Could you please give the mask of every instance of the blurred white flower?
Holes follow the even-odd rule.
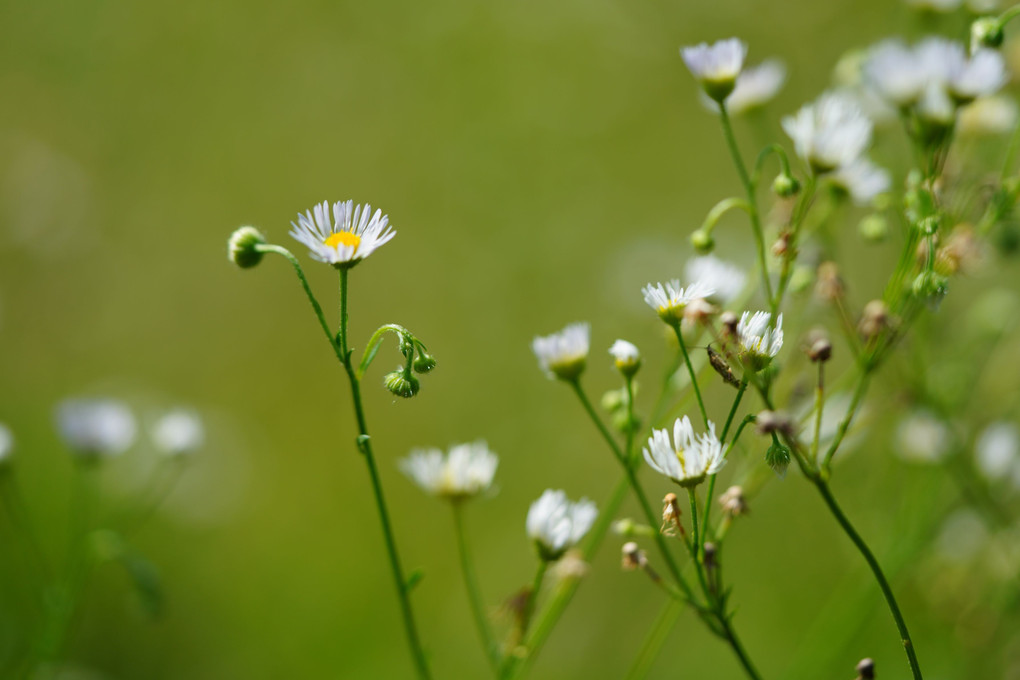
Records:
[[[530,506],[526,522],[527,533],[538,549],[541,558],[546,561],[556,561],[570,548],[577,544],[589,530],[598,514],[594,503],[584,498],[575,503],[570,502],[563,490],[546,490],[541,497]]]
[[[923,122],[943,127],[950,127],[956,118],[956,107],[943,87],[936,82],[931,82],[927,87],[916,107],[916,113]]]
[[[152,437],[158,449],[169,456],[176,456],[189,453],[201,447],[204,441],[204,430],[201,419],[194,411],[179,409],[164,414],[155,424],[152,431]]]
[[[896,451],[906,461],[921,463],[938,463],[944,458],[948,451],[948,445],[950,434],[948,427],[929,412],[924,410],[916,410],[901,421],[897,429],[896,438],[898,445]]]
[[[1020,453],[1020,433],[1015,423],[1000,421],[991,424],[982,432],[976,444],[976,461],[979,469],[986,477],[992,480],[1000,479],[1011,473]]]
[[[783,344],[784,336],[782,328],[783,315],[779,314],[774,328],[770,327],[771,313],[759,311],[752,314],[746,311],[742,314],[737,326],[737,334],[741,349],[742,358],[747,361],[757,370],[761,368],[778,354]]]
[[[906,0],[906,4],[916,9],[941,13],[948,13],[953,11],[961,6],[963,0]]]
[[[722,303],[727,303],[733,300],[743,291],[746,280],[746,274],[742,268],[732,263],[724,261],[711,254],[690,258],[685,265],[685,273],[687,280],[695,281],[714,292],[703,296],[711,300]]]
[[[734,89],[737,78],[741,71],[747,51],[747,45],[735,37],[709,45],[705,42],[696,46],[681,48],[681,55],[690,72],[701,85],[710,98],[716,101],[723,101]]]
[[[1018,118],[1018,108],[1016,102],[1007,96],[994,95],[990,97],[982,97],[960,111],[956,131],[960,136],[1002,135],[1010,132],[1016,127]]]
[[[636,371],[640,364],[641,359],[639,349],[633,344],[625,340],[617,339],[608,351],[613,357],[616,368],[626,375],[632,375]]]
[[[590,336],[590,325],[586,323],[575,323],[569,325],[560,332],[547,336],[533,338],[532,347],[542,369],[551,378],[558,378],[566,380],[574,380],[583,372],[589,352]]]
[[[13,435],[8,427],[2,423],[0,423],[0,463],[6,461],[10,456],[13,449],[14,443]]]
[[[782,126],[793,141],[797,154],[809,163],[816,173],[828,172],[849,164],[859,158],[870,143],[873,125],[853,98],[845,93],[828,92],[822,94],[816,102],[804,106],[794,115],[783,118]]]
[[[714,423],[709,422],[709,431],[696,438],[689,417],[677,418],[674,424],[672,442],[667,429],[653,430],[652,435],[648,440],[648,445],[643,451],[646,462],[659,473],[668,477],[678,484],[687,488],[691,488],[701,483],[708,475],[717,473],[725,464],[722,446],[715,434]]]
[[[1008,78],[1003,57],[998,51],[987,49],[979,49],[968,58],[964,57],[961,61],[955,64],[947,85],[949,93],[960,103],[969,103],[980,97],[990,96],[1002,88]],[[965,49],[960,45],[959,50]]]
[[[784,63],[778,59],[768,59],[757,65],[744,69],[737,77],[733,90],[725,100],[727,111],[734,115],[739,115],[759,108],[773,99],[785,83],[787,71]],[[709,110],[718,113],[719,109],[716,103],[702,91],[701,101]]]
[[[842,166],[827,176],[830,182],[846,191],[857,205],[870,205],[876,197],[888,191],[891,185],[891,179],[889,173],[884,169],[876,165],[868,157],[863,156],[848,165]]]
[[[137,429],[135,420],[129,409],[118,401],[107,399],[76,399],[65,401],[59,405],[57,411],[57,422],[59,431],[66,444],[75,452],[84,456],[108,456],[119,455],[129,448],[134,441]]]
[[[681,287],[679,280],[675,279],[666,283],[648,284],[642,290],[644,299],[648,305],[655,309],[661,319],[671,324],[682,321],[684,308],[693,301],[710,297],[716,291],[712,287],[699,281],[697,281],[686,288]]]
[[[919,99],[928,81],[928,70],[917,52],[896,40],[890,40],[878,44],[870,50],[863,67],[863,73],[867,84],[885,100],[897,107],[909,106]]]
[[[399,462],[400,469],[421,488],[430,494],[454,500],[462,499],[479,494],[490,488],[498,465],[498,457],[490,451],[485,441],[480,440],[475,442],[453,445],[446,456],[438,449],[413,449],[409,456]]]
[[[335,202],[332,209],[333,217],[331,222],[329,204],[325,201],[303,214],[298,214],[298,224],[292,223],[291,236],[308,247],[312,258],[338,267],[351,266],[366,257],[393,238],[396,232],[388,226],[388,218],[378,210],[371,214],[371,205],[354,205],[352,200]]]

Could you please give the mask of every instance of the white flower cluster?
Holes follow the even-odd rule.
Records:
[[[590,323],[575,323],[569,325],[560,332],[547,336],[533,338],[532,349],[542,369],[551,378],[559,378],[565,380],[576,380],[585,369],[590,343]]]
[[[563,490],[546,490],[541,497],[530,506],[526,521],[527,534],[535,544],[542,559],[546,561],[555,561],[581,540],[591,527],[598,513],[594,503],[584,498],[576,502],[570,502]]]
[[[449,499],[458,500],[479,494],[490,488],[498,465],[498,458],[488,447],[484,440],[452,446],[446,456],[438,449],[417,449],[412,451],[408,457],[400,462],[400,469],[419,486],[428,493]]]

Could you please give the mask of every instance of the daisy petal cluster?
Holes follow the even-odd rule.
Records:
[[[547,336],[533,338],[532,347],[542,369],[551,378],[559,378],[565,380],[576,380],[584,370],[589,352],[590,338],[590,325],[586,323],[575,323],[569,325],[560,332]]]
[[[709,97],[720,104],[734,91],[738,77],[741,72],[747,51],[747,45],[737,38],[731,38],[711,44],[703,43],[696,46],[681,48],[681,55],[687,67]]]
[[[703,482],[707,475],[717,473],[725,464],[722,445],[715,433],[715,424],[709,421],[709,431],[696,437],[689,418],[685,416],[674,421],[672,441],[668,429],[654,430],[647,446],[643,451],[645,460],[652,468],[685,488],[692,488]]]
[[[782,313],[778,317],[774,327],[770,327],[771,313],[760,311],[753,314],[749,312],[743,313],[737,325],[737,336],[740,347],[741,358],[755,370],[762,370],[779,352],[783,344]]]
[[[801,108],[795,115],[783,118],[782,123],[783,128],[793,141],[797,154],[806,161],[817,174],[826,173],[856,161],[870,144],[873,126],[857,102],[849,95],[838,92],[822,93],[818,100]]]
[[[454,445],[446,456],[438,449],[414,449],[408,457],[400,462],[400,469],[422,489],[431,494],[453,500],[458,500],[477,495],[490,488],[498,465],[498,457],[488,447],[485,441],[480,441]]]
[[[370,205],[356,205],[350,200],[334,203],[331,212],[328,202],[323,202],[305,213],[298,215],[298,222],[292,224],[291,236],[308,247],[312,258],[339,268],[350,267],[368,256],[395,236],[395,231],[388,226],[388,218],[378,210],[372,213]]]
[[[616,368],[624,375],[629,377],[634,375],[640,367],[641,358],[639,349],[633,344],[625,340],[619,339],[610,347],[609,352],[613,357]]]
[[[595,503],[583,498],[575,503],[570,501],[563,490],[546,490],[541,497],[530,506],[526,521],[526,529],[529,537],[535,544],[541,558],[548,562],[558,560],[569,549],[578,543],[590,529],[597,515]]]
[[[704,296],[711,300],[720,303],[726,303],[732,301],[743,291],[746,280],[746,275],[743,269],[736,265],[722,260],[714,255],[706,255],[692,258],[685,264],[685,273],[688,280],[699,282],[703,286],[713,289],[712,293]]]
[[[696,282],[685,288],[680,285],[680,281],[675,279],[666,283],[648,284],[642,290],[645,302],[654,309],[662,320],[671,325],[679,323],[682,319],[685,308],[693,301],[707,298],[715,293],[715,288],[701,282]]]
[[[99,400],[67,400],[59,405],[56,414],[58,429],[66,444],[76,453],[84,457],[115,456],[127,450],[134,442],[137,429],[135,420],[129,409],[118,401],[105,399]]]

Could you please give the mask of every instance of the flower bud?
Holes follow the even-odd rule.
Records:
[[[924,272],[916,277],[912,285],[912,290],[915,296],[928,300],[930,302],[939,302],[947,293],[947,289],[948,281],[945,277],[934,272]]]
[[[409,398],[415,396],[418,392],[420,388],[420,382],[410,373],[403,368],[399,368],[384,377],[384,385],[386,389],[396,396],[404,398]]]
[[[647,558],[645,553],[641,550],[636,542],[627,542],[622,547],[622,568],[626,571],[632,571],[644,567],[647,563]]]
[[[827,334],[822,329],[815,329],[808,335],[805,347],[805,353],[812,362],[826,362],[831,358],[832,346]]]
[[[429,353],[422,351],[413,363],[413,370],[420,374],[425,374],[431,372],[436,367],[437,363],[434,357]]]
[[[971,51],[973,52],[981,48],[988,48],[995,49],[1000,48],[1004,40],[1004,34],[1003,27],[997,17],[980,17],[973,22],[971,26]]]
[[[706,254],[712,252],[715,246],[715,242],[709,231],[702,229],[698,229],[691,234],[690,239],[691,244],[699,253]]]
[[[228,242],[228,258],[240,268],[250,268],[258,265],[264,254],[257,249],[257,246],[267,243],[265,237],[257,228],[250,226],[243,226],[234,231]]]
[[[641,365],[641,358],[639,349],[631,343],[621,339],[617,339],[608,352],[613,356],[615,366],[625,378],[632,378],[638,371]]]
[[[799,181],[794,177],[786,173],[778,174],[772,184],[772,191],[778,196],[782,198],[789,198],[794,196],[799,193],[801,187]]]
[[[855,668],[859,675],[860,680],[874,680],[875,676],[875,664],[873,660],[869,658],[862,659]]]
[[[784,477],[791,458],[791,452],[789,448],[775,440],[766,452],[765,461],[779,477]]]

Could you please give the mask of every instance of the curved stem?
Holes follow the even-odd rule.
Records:
[[[477,577],[469,554],[467,538],[464,526],[462,502],[455,501],[451,503],[462,572],[476,626],[480,637],[485,648],[486,654],[495,675],[499,678],[502,662],[500,652],[492,633],[478,585]]]
[[[914,680],[922,680],[922,676],[914,647],[907,626],[891,588],[877,560],[866,543],[850,522],[833,496],[827,482],[823,479],[817,476],[811,479],[835,518],[862,555],[867,563],[880,587],[896,624],[908,661]]]
[[[351,352],[348,347],[348,311],[347,307],[348,279],[348,269],[343,267],[340,271],[340,329],[336,343],[325,329],[348,375],[359,435],[356,440],[357,447],[364,457],[371,481],[374,497],[382,528],[391,570],[399,600],[407,639],[418,675],[425,680],[431,677],[417,630],[409,597],[407,582],[402,569],[378,471],[373,454],[360,392],[360,382],[350,359]],[[319,316],[322,321],[321,310]]]

